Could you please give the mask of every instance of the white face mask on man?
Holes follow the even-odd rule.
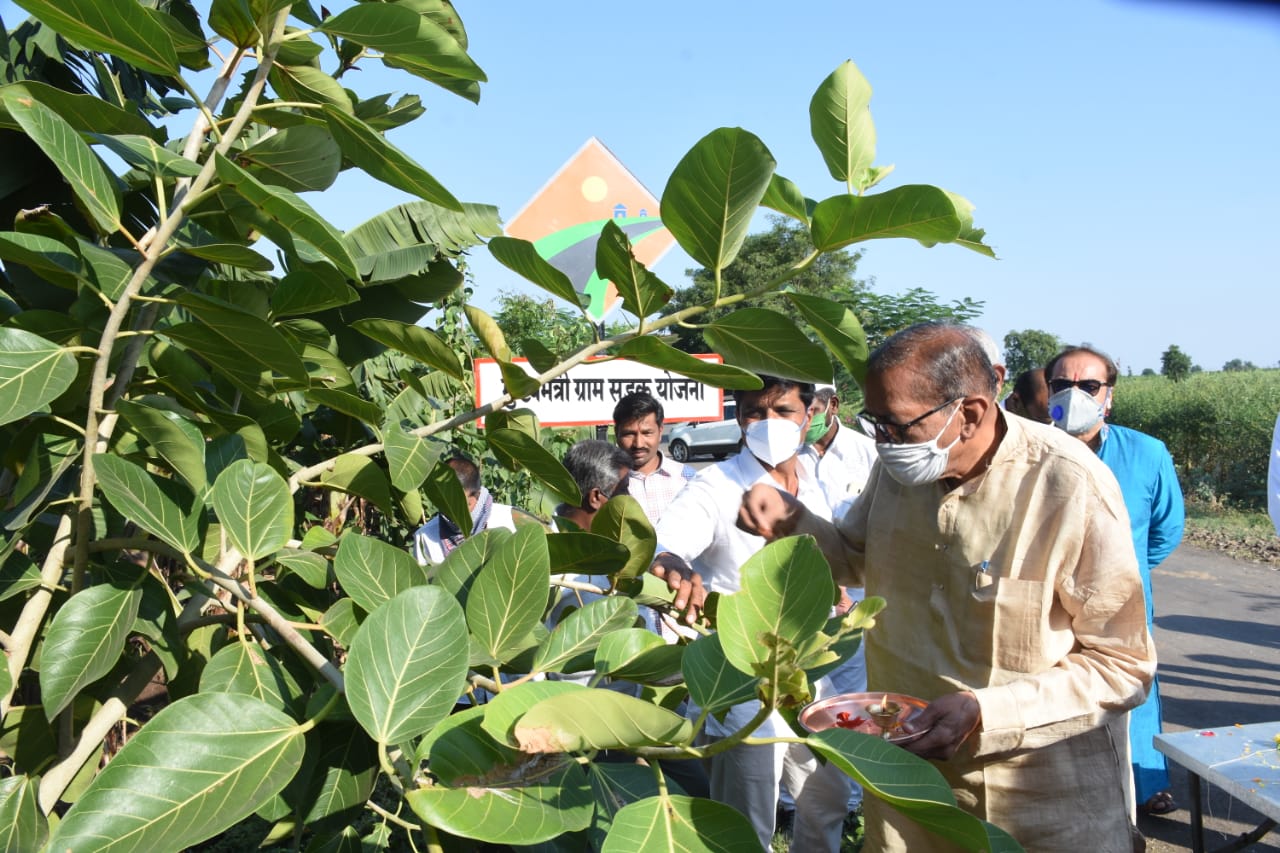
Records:
[[[802,425],[787,418],[765,418],[748,424],[744,432],[747,449],[761,461],[773,468],[795,455],[800,447],[802,439]]]
[[[939,440],[962,407],[962,402],[952,412],[937,435],[929,441],[911,444],[893,444],[886,442],[877,442],[876,449],[881,463],[892,478],[904,486],[914,486],[935,482],[943,477],[949,462],[949,451],[960,439],[959,435],[945,448],[938,445]]]
[[[1105,402],[1100,402],[1093,396],[1078,387],[1070,387],[1051,396],[1048,401],[1048,409],[1054,425],[1071,435],[1077,436],[1087,432],[1103,419],[1105,412]]]

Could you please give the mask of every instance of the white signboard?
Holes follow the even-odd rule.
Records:
[[[517,401],[510,406],[531,409],[544,426],[588,426],[612,423],[612,412],[618,401],[627,394],[636,391],[646,391],[663,405],[665,422],[720,420],[723,416],[723,390],[671,372],[618,357],[587,362],[542,385],[534,396]],[[505,393],[499,366],[492,358],[475,359],[476,406],[485,405]],[[522,357],[513,361],[532,377],[538,374]],[[694,357],[720,364],[723,359],[717,354],[700,354]]]

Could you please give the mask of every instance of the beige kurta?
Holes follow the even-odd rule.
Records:
[[[1124,779],[1128,771],[1124,711],[1141,703],[1154,673],[1155,653],[1146,627],[1143,592],[1122,497],[1112,474],[1082,443],[1056,429],[999,413],[1008,428],[987,472],[949,492],[941,483],[904,488],[877,466],[859,503],[835,526],[803,516],[798,532],[814,534],[829,557],[838,584],[865,585],[868,594],[884,596],[889,604],[865,638],[870,689],[899,692],[930,700],[957,690],[973,690],[981,707],[981,726],[952,760],[935,763],[951,783],[961,806],[1012,833],[1029,851],[1130,851]],[[877,802],[868,802],[868,850],[945,850],[941,841]]]

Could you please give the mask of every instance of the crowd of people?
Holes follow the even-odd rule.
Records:
[[[1180,543],[1183,523],[1182,497],[1167,448],[1152,436],[1108,423],[1116,382],[1116,363],[1094,347],[1069,347],[1040,369],[1019,375],[1001,406],[1005,369],[993,340],[980,330],[957,324],[927,322],[899,332],[871,353],[857,426],[841,420],[837,390],[765,375],[758,390],[734,392],[743,439],[739,453],[698,471],[661,453],[664,408],[646,392],[627,394],[613,410],[614,443],[593,440],[576,443],[564,461],[583,494],[580,505],[558,507],[557,517],[581,528],[615,494],[636,498],[655,530],[658,548],[651,571],[668,582],[678,612],[695,619],[708,592],[733,593],[740,588],[740,566],[769,541],[795,534],[813,535],[830,564],[841,613],[867,592],[887,598],[891,608],[866,635],[858,653],[813,684],[816,697],[869,690],[912,694],[928,704],[903,724],[914,737],[901,746],[935,763],[964,809],[1006,830],[1029,851],[1128,851],[1137,845],[1136,812],[1163,813],[1175,808],[1163,756],[1151,746],[1161,720],[1152,623],[1151,571]],[[675,762],[682,789],[731,805],[749,819],[764,849],[770,849],[779,802],[794,806],[793,851],[838,851],[845,816],[861,797],[850,778],[796,743],[737,744],[703,762]],[[870,796],[863,803],[867,850],[945,850],[949,843]],[[468,498],[474,531],[514,524],[511,508],[492,502],[472,460],[450,460]],[[437,515],[416,532],[414,550],[420,562],[439,562],[461,539],[458,527]],[[759,714],[754,700],[708,720],[700,737],[708,743],[735,733]],[[753,732],[760,739],[792,732],[775,712]],[[671,641],[681,641],[680,625],[648,615],[645,621]]]

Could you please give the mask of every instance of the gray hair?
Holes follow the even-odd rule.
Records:
[[[911,369],[918,398],[923,402],[944,402],[968,396],[992,397],[996,376],[988,354],[967,325],[942,322],[925,322],[908,327],[892,336],[873,351],[868,362],[868,372],[880,375],[891,369],[905,366]]]
[[[615,444],[604,440],[589,439],[576,442],[566,453],[563,463],[576,482],[584,498],[594,489],[598,489],[605,495],[611,495],[622,480],[625,472],[629,470],[632,463],[631,457]]]

